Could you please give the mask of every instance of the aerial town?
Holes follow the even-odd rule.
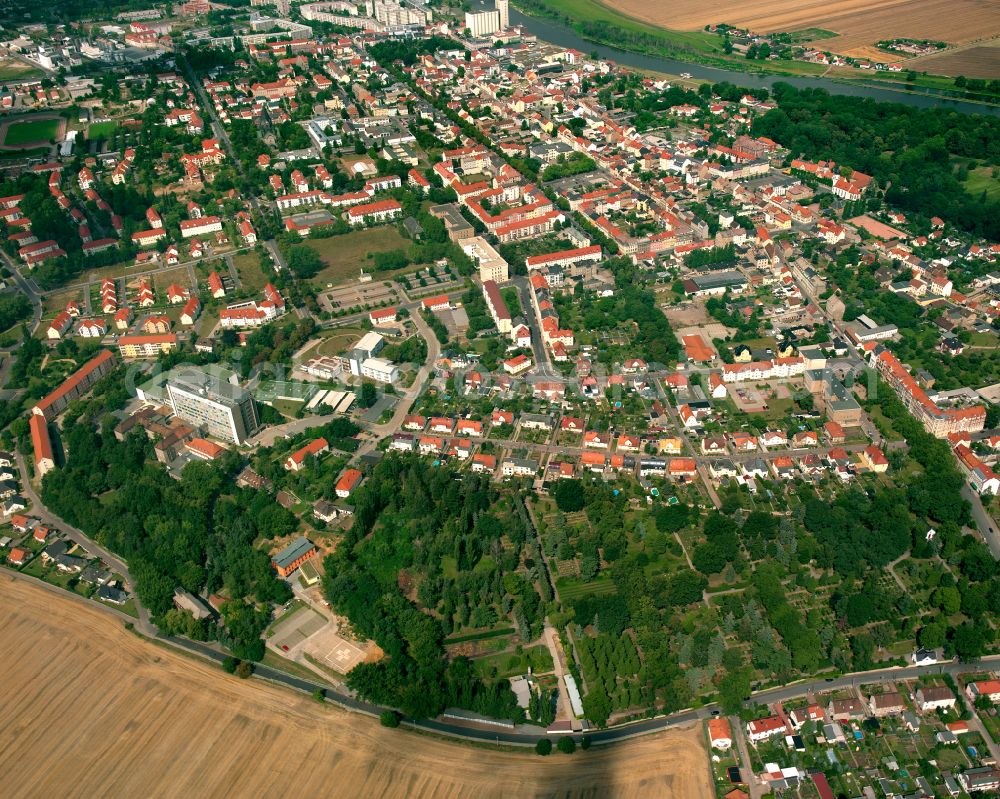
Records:
[[[192,0],[103,15],[98,5],[63,23],[3,23],[0,59],[0,539],[3,577],[40,584],[128,623],[129,629],[242,677],[257,676],[378,717],[386,727],[432,723],[440,734],[560,755],[612,742],[627,724],[651,734],[694,726],[706,795],[728,799],[995,795],[1000,786],[1000,200],[1000,121],[991,115],[891,105],[780,84],[765,89],[633,71],[590,53],[549,43],[512,20],[508,0],[470,10],[418,0],[231,5]]]

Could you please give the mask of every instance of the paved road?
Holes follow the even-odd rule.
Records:
[[[324,425],[337,418],[337,414],[328,414],[310,416],[294,420],[278,425],[268,427],[247,441],[248,445],[266,447],[271,446],[279,439],[292,437],[306,430]]]
[[[374,450],[379,440],[399,431],[405,418],[410,412],[430,376],[435,362],[440,354],[440,344],[437,337],[418,311],[410,316],[419,334],[425,339],[427,347],[427,357],[415,376],[413,382],[396,404],[392,418],[386,423],[373,425],[369,430],[369,436],[361,445],[354,456],[356,460]]]
[[[733,716],[729,719],[735,745],[739,756],[741,771],[744,782],[748,788],[751,799],[760,799],[764,794],[763,786],[753,773],[752,761],[747,741],[745,728],[738,716]]]
[[[970,502],[973,519],[983,539],[989,547],[991,552],[996,559],[1000,560],[1000,535],[997,524],[985,509],[978,493],[972,489],[966,480],[961,487],[962,497]]]
[[[195,90],[204,111],[208,114],[214,136],[219,139],[234,167],[241,176],[246,178],[243,163],[237,156],[227,131],[208,96],[201,81],[197,77],[186,59],[182,58],[178,60],[189,83]],[[270,239],[262,242],[271,255],[277,272],[287,267],[274,239]],[[258,217],[264,217],[263,210],[257,196],[249,192],[245,197]]]
[[[541,336],[541,321],[536,312],[533,300],[534,294],[531,288],[529,279],[524,276],[516,276],[511,281],[517,290],[525,319],[531,333],[532,348],[536,365],[534,371],[536,375],[551,376],[557,374],[552,366],[549,355]]]
[[[26,295],[32,304],[33,308],[32,318],[29,327],[32,333],[36,331],[41,321],[42,311],[41,291],[34,281],[23,276],[20,271],[17,264],[4,251],[0,250],[0,256],[12,273],[14,282],[20,291]]]

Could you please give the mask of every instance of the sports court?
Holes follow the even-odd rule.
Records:
[[[329,623],[326,619],[314,610],[308,607],[302,607],[280,622],[274,629],[269,642],[273,646],[287,652],[300,645]]]

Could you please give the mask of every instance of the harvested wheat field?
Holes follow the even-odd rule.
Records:
[[[974,46],[945,52],[939,55],[925,56],[913,59],[907,62],[907,67],[953,77],[961,75],[974,78],[1000,78],[1000,42],[994,42],[992,46]]]
[[[382,728],[376,720],[319,705],[314,700],[255,680],[241,682],[218,669],[146,642],[124,630],[120,622],[97,610],[3,575],[0,579],[0,671],[5,677],[0,700],[0,761],[5,797],[85,797],[108,795],[122,798],[259,796],[394,797],[649,797],[685,799],[714,796],[702,734],[699,728],[642,738],[615,747],[547,758],[459,745],[408,732]]]
[[[782,2],[774,0],[749,0],[736,4],[728,0],[676,0],[670,4],[653,0],[602,0],[606,5],[632,17],[667,28],[682,30],[697,30],[714,23],[726,23],[760,32],[792,31],[809,28],[819,28],[838,33],[838,37],[823,39],[817,44],[822,50],[864,56],[872,55],[871,45],[880,39],[899,38],[933,39],[954,44],[1000,36],[1000,17],[994,0],[797,0]]]

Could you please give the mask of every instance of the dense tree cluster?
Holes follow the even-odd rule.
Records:
[[[160,467],[150,462],[151,444],[142,432],[134,432],[119,442],[108,425],[99,431],[88,424],[67,424],[61,439],[69,454],[65,468],[49,472],[43,480],[42,500],[57,514],[127,560],[139,600],[167,629],[178,625],[170,617],[175,587],[202,594],[219,594],[227,599],[222,611],[224,626],[219,632],[220,639],[241,659],[259,660],[263,655],[262,631],[270,619],[270,604],[286,601],[292,595],[286,583],[278,580],[265,550],[257,546],[259,541],[290,534],[298,526],[294,515],[276,503],[270,494],[233,488],[228,476],[239,465],[237,456],[225,457],[221,465],[193,462],[186,466],[179,481],[172,478]]]
[[[587,689],[583,702],[587,719],[603,725],[613,710],[631,707],[639,704],[640,694],[635,676],[641,668],[639,656],[634,643],[628,635],[603,634],[593,637],[583,637],[576,644]]]
[[[512,619],[524,643],[540,635],[544,613],[542,592],[551,600],[551,590],[540,568],[540,559],[523,506],[501,501],[487,480],[472,474],[456,479],[450,472],[413,457],[384,457],[354,497],[355,523],[326,564],[325,594],[333,606],[349,617],[356,630],[378,643],[389,657],[377,663],[357,666],[349,676],[349,684],[363,696],[415,716],[436,716],[445,706],[454,705],[503,718],[522,717],[507,684],[480,681],[471,662],[463,656],[447,661],[443,645],[444,636],[464,628],[491,628],[503,619]]]
[[[772,93],[779,107],[754,120],[753,134],[771,137],[790,150],[793,155],[813,159],[827,159],[871,175],[881,187],[887,187],[885,202],[927,218],[936,215],[962,229],[995,240],[1000,239],[1000,202],[983,194],[972,197],[954,174],[955,158],[982,159],[989,163],[1000,163],[1000,119],[986,115],[966,114],[944,108],[919,108],[842,95],[832,95],[821,89],[797,89],[783,82],[775,85]]]
[[[31,304],[25,295],[18,292],[0,294],[0,331],[5,331],[31,316]]]
[[[382,64],[400,61],[406,66],[413,66],[421,55],[432,54],[440,50],[455,50],[460,48],[454,40],[447,37],[433,36],[426,39],[414,40],[397,39],[379,42],[369,47],[369,52]]]

